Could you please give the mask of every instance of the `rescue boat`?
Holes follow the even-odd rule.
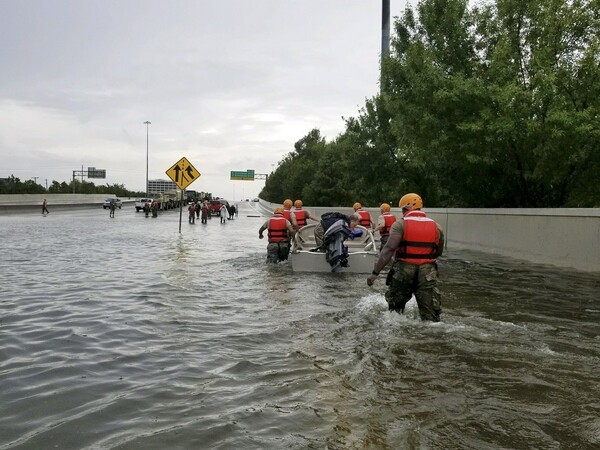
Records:
[[[362,230],[362,235],[352,238],[346,239],[343,243],[347,265],[332,269],[332,265],[327,260],[327,252],[323,249],[318,249],[314,235],[315,224],[310,224],[303,227],[296,233],[295,237],[292,241],[292,246],[290,252],[290,258],[292,265],[292,270],[296,272],[333,272],[360,273],[371,273],[378,256],[375,240],[371,231],[362,226],[357,226],[356,230]]]

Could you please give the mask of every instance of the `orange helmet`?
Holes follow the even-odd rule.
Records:
[[[294,202],[294,206],[297,208],[301,208],[303,205],[303,204],[302,200],[299,200],[299,199]]]
[[[284,208],[290,209],[292,207],[293,203],[291,199],[286,199],[283,203]]]
[[[413,193],[410,193],[405,195],[400,199],[399,203],[399,207],[406,211],[410,211],[415,209],[419,209],[423,208],[423,202],[421,197],[417,194]]]
[[[362,207],[361,203],[357,202],[355,204],[354,202],[353,208],[355,211],[362,208]]]
[[[391,208],[391,207],[388,203],[385,203],[381,204],[380,208],[382,212],[390,212]]]
[[[277,207],[274,209],[274,213],[277,214],[282,214],[284,213],[284,209],[281,207]]]

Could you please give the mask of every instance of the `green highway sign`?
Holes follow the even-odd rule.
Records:
[[[245,171],[231,171],[230,174],[230,179],[233,180],[237,180],[254,181],[255,177],[255,171],[249,169]]]

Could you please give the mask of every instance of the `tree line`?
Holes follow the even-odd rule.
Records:
[[[266,182],[260,197],[273,202],[301,198],[305,204],[320,206],[348,206],[357,201],[370,206],[392,201],[393,206],[405,192],[419,192],[429,207],[600,207],[600,147],[600,0],[499,0],[473,4],[466,0],[421,0],[415,8],[409,6],[395,23],[390,55],[382,59],[380,93],[366,101],[355,117],[344,119],[346,129],[331,141],[326,141],[317,128],[309,131],[279,163]]]
[[[0,194],[42,194],[46,193],[59,194],[67,194],[71,193],[86,194],[113,194],[119,197],[144,197],[146,193],[140,192],[128,191],[123,184],[109,184],[97,186],[92,182],[82,181],[76,179],[71,181],[70,183],[53,181],[47,189],[33,180],[28,180],[22,181],[17,177],[12,175],[7,178],[0,178]]]

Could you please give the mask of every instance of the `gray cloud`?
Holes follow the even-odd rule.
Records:
[[[310,129],[317,127],[330,140],[343,130],[342,116],[356,115],[365,98],[377,93],[381,2],[341,0],[269,1],[104,1],[100,2],[9,0],[0,3],[0,15],[5,23],[0,28],[0,150],[0,176],[36,177],[68,181],[73,169],[90,166],[107,169],[107,183],[123,183],[130,189],[143,189],[145,180],[146,127],[142,122],[151,121],[149,137],[150,178],[166,178],[165,171],[184,155],[202,172],[201,180],[190,187],[230,196],[234,182],[228,181],[229,171],[253,168],[259,173],[268,173]],[[246,196],[256,196],[263,183],[245,183]],[[405,2],[393,2],[392,15],[399,15]]]

